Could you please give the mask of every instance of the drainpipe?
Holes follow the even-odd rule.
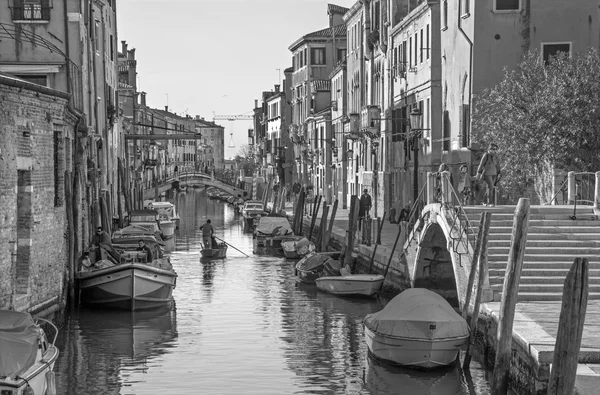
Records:
[[[63,5],[65,40],[66,66],[67,88],[67,92],[71,94],[71,100],[73,100],[73,91],[71,85],[71,78],[70,55],[69,35],[68,24],[68,18],[67,1],[64,1]]]
[[[473,66],[473,42],[465,32],[462,27],[462,23],[461,12],[463,0],[458,0],[458,28],[464,38],[467,42],[469,46],[469,80],[468,103],[471,109],[472,104],[471,102],[472,98],[472,86],[473,80],[472,76]]]

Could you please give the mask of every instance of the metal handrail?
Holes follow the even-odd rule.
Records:
[[[467,213],[466,213],[459,197],[453,186],[448,178],[448,182],[453,200],[457,201],[459,205],[453,204],[453,207],[447,207],[450,208],[455,208],[451,210],[453,214],[449,234],[452,239],[451,233],[452,229],[455,227],[456,223],[460,224],[457,230],[461,236],[457,239],[453,239],[458,241],[458,246],[462,242],[464,242],[464,246],[468,256],[472,260],[471,252],[469,248],[468,236],[471,231],[474,235],[473,228],[469,220]],[[466,225],[463,229],[463,223],[460,219],[461,213],[464,217]],[[454,253],[458,253],[457,249],[453,246]],[[462,266],[462,263],[459,264]]]
[[[418,211],[419,205],[421,208],[421,212],[424,205],[423,199],[422,201],[422,196],[427,186],[426,182],[421,189],[415,201],[412,206],[408,216],[408,227],[410,231],[407,236],[408,246],[410,246],[415,232],[415,227],[417,223],[420,218],[413,218],[418,215]]]
[[[55,331],[53,340],[52,341],[51,343],[53,346],[55,342],[58,334],[58,330],[56,326],[50,321],[46,319],[39,317],[35,317],[36,320],[40,320],[45,322],[52,326]]]
[[[552,197],[551,201],[550,199],[550,204],[552,204],[556,199],[557,195],[561,192],[564,194],[564,190],[566,189],[566,184],[568,183],[568,179],[565,179],[562,183],[558,189]],[[564,195],[563,194],[563,196],[564,199]],[[563,202],[564,204],[564,201]]]

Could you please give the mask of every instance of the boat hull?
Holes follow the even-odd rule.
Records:
[[[80,299],[83,304],[95,307],[125,310],[140,310],[153,308],[165,305],[172,301],[172,293],[176,283],[177,274],[172,270],[161,269],[141,263],[128,263],[94,271],[78,273],[78,283],[80,291]]]
[[[337,295],[352,295],[369,297],[378,293],[383,285],[384,277],[380,275],[366,275],[356,274],[358,275],[341,276],[321,277],[315,280],[316,285],[319,290]]]
[[[202,249],[200,252],[203,258],[221,259],[226,257],[227,250],[227,246],[223,247],[225,248],[213,249]]]
[[[364,326],[365,334],[368,350],[374,357],[388,363],[412,368],[425,369],[433,369],[449,365],[454,363],[458,357],[461,346],[468,340],[468,335],[463,337],[440,339],[415,339],[401,338],[383,335],[375,332]]]
[[[161,229],[163,234],[163,236],[167,237],[169,236],[173,236],[175,231],[176,225],[177,224],[173,221],[161,221],[160,224]]]

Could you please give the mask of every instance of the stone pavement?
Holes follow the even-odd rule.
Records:
[[[557,301],[547,302],[518,302],[515,318],[513,339],[522,343],[530,352],[539,363],[552,363],[554,344],[555,344],[561,307],[561,302]],[[580,395],[600,395],[600,300],[589,300],[588,305],[580,354],[580,361],[586,362],[579,365],[576,386],[576,393]],[[385,217],[381,235],[381,244],[378,248],[383,251],[393,246],[398,230],[398,224],[391,224]],[[348,226],[348,218],[349,210],[338,207],[334,223],[334,232],[343,235]],[[500,307],[500,302],[484,303],[481,308],[498,319]],[[323,209],[321,204],[315,223],[315,227],[319,224]],[[310,211],[304,218],[304,223],[310,225]],[[377,222],[373,220],[373,228],[377,227]],[[372,234],[376,234],[375,228]]]

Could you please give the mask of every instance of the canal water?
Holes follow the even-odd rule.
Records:
[[[368,354],[361,323],[365,315],[380,310],[385,301],[342,298],[316,291],[316,287],[297,284],[292,263],[282,258],[252,255],[252,235],[244,233],[241,219],[230,206],[220,201],[208,199],[203,190],[191,190],[174,197],[181,219],[175,238],[168,246],[178,278],[172,307],[147,312],[124,312],[80,309],[69,314],[57,342],[61,352],[56,368],[58,394],[73,395],[150,394],[402,394],[478,395],[489,393],[485,370],[475,362],[472,366],[470,381],[457,366],[434,372],[422,372],[388,366],[373,360]],[[218,236],[246,253],[248,257],[230,247],[226,260],[203,263],[199,257],[201,238],[200,226],[207,218],[211,219]]]

